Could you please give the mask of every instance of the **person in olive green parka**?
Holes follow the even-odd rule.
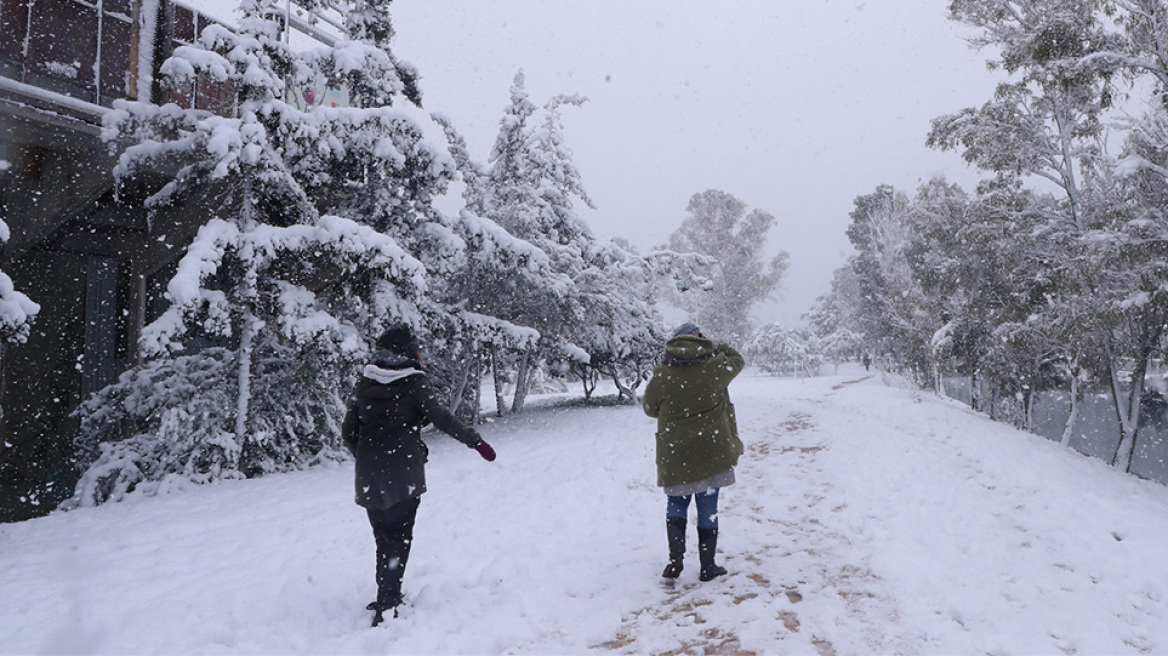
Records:
[[[688,507],[691,499],[696,497],[701,581],[708,581],[727,572],[715,562],[718,531],[717,502],[719,489],[734,483],[734,468],[743,452],[743,445],[738,436],[735,414],[728,392],[729,383],[744,369],[744,357],[727,343],[715,344],[703,336],[698,326],[687,322],[679,327],[665,346],[663,362],[655,368],[651,379],[645,390],[642,405],[646,414],[658,420],[656,439],[657,483],[667,494],[666,524],[669,549],[669,563],[662,575],[668,579],[677,578],[682,572]]]

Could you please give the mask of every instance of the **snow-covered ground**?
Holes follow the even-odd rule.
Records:
[[[408,604],[399,618],[371,630],[364,604],[373,598],[372,539],[362,511],[351,503],[351,465],[210,487],[0,526],[0,653],[540,653],[600,653],[1015,654],[1168,654],[1168,488],[1114,472],[1105,464],[1010,428],[874,372],[852,371],[802,381],[745,375],[731,387],[747,449],[736,485],[723,491],[721,553],[730,576],[699,584],[694,537],[679,587],[665,590],[657,578],[666,560],[663,495],[653,485],[652,423],[635,408],[550,408],[487,425],[483,433],[499,450],[498,462],[486,464],[471,450],[438,435],[431,440],[430,491],[423,499],[406,584]]]

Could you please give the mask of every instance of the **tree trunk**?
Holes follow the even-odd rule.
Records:
[[[1022,416],[1023,426],[1023,430],[1032,431],[1033,421],[1034,394],[1032,389],[1029,385],[1024,388],[1023,395],[1023,411]]]
[[[464,347],[460,369],[451,394],[451,399],[449,409],[450,413],[456,413],[461,405],[469,379],[473,358],[473,348],[469,346]]]
[[[472,425],[479,423],[481,411],[482,374],[481,367],[482,358],[472,356],[472,371],[471,382],[474,391],[473,398],[474,405],[470,414]]]
[[[1061,445],[1069,448],[1079,411],[1081,396],[1078,367],[1076,362],[1072,367],[1070,399],[1070,413],[1065,425],[1063,433],[1060,442]]]
[[[1112,459],[1112,465],[1125,473],[1129,473],[1138,435],[1139,424],[1140,402],[1144,387],[1144,379],[1151,350],[1142,347],[1132,372],[1131,383],[1125,399],[1118,377],[1118,365],[1108,344],[1104,350],[1108,360],[1113,400],[1119,422],[1120,434],[1115,453]]]
[[[522,357],[517,375],[516,387],[512,407],[512,412],[516,414],[522,413],[528,391],[530,376],[530,351],[525,351]]]
[[[590,401],[597,384],[597,377],[594,370],[591,366],[585,365],[581,367],[580,376],[582,381],[583,389],[586,401]]]
[[[240,470],[246,475],[255,457],[253,445],[247,435],[251,390],[251,369],[253,354],[253,344],[257,327],[255,318],[250,311],[245,311],[241,327],[238,354],[236,415],[235,422],[235,442],[240,445]]]
[[[978,386],[977,370],[972,368],[970,375],[970,407],[974,410],[981,410],[980,390]]]
[[[631,405],[635,405],[639,403],[634,390],[627,386],[626,386],[620,378],[619,371],[615,366],[610,374],[618,390],[619,395],[619,399],[628,399]]]
[[[506,409],[506,402],[504,396],[505,377],[502,375],[500,358],[499,358],[497,345],[491,345],[491,364],[493,376],[494,390],[496,405],[496,416],[500,417],[504,416]]]

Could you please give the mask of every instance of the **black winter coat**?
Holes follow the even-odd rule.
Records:
[[[424,466],[429,452],[421,437],[421,429],[429,423],[472,448],[482,443],[479,434],[456,419],[439,401],[418,361],[385,351],[377,351],[357,384],[342,426],[342,435],[346,448],[355,456],[355,481],[356,503],[366,508],[385,509],[426,492]]]

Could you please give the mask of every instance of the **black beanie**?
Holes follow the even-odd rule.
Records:
[[[418,352],[419,346],[409,326],[405,324],[395,324],[384,331],[376,343],[377,348],[390,351],[400,355],[411,356]]]

